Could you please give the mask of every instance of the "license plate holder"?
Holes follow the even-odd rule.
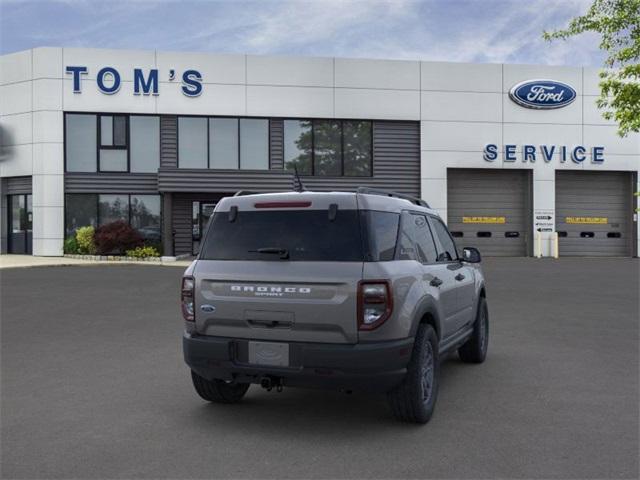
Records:
[[[258,341],[249,341],[248,350],[248,361],[250,364],[271,366],[288,367],[289,365],[289,344],[287,343],[266,342]]]

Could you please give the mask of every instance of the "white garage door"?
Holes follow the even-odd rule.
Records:
[[[559,256],[631,256],[633,252],[632,175],[628,172],[595,172],[557,171],[556,176],[556,228],[559,238]]]
[[[529,250],[530,206],[530,172],[523,170],[456,169],[447,169],[448,227],[454,236],[459,247],[470,246],[477,247],[485,256],[526,256]]]

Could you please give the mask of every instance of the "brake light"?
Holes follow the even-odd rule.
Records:
[[[312,203],[309,201],[293,201],[289,202],[263,202],[255,203],[254,206],[256,209],[279,208],[303,208],[310,207]]]
[[[372,330],[377,328],[387,320],[391,315],[393,307],[393,299],[391,291],[391,286],[389,280],[368,280],[359,282],[358,289],[358,326],[359,330]]]
[[[194,312],[194,293],[195,281],[193,277],[186,276],[182,278],[181,297],[181,308],[183,317],[185,321],[195,321]]]

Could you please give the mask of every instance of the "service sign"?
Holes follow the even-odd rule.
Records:
[[[526,108],[539,109],[545,110],[561,108],[567,106],[575,100],[577,95],[576,91],[570,86],[564,83],[552,80],[543,79],[525,81],[517,84],[512,87],[509,93],[511,99],[516,103]]]

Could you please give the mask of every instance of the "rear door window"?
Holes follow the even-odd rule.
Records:
[[[441,220],[430,216],[430,221],[433,231],[439,242],[438,255],[438,261],[454,261],[458,259],[458,255],[455,243],[444,224]]]
[[[276,210],[272,211],[238,211],[235,217],[227,212],[218,212],[213,215],[200,256],[201,259],[209,260],[340,261],[363,261],[362,239],[358,212],[354,210],[338,210],[334,219],[330,220],[328,210]],[[286,256],[274,251],[286,251]]]
[[[398,254],[397,258],[400,260],[415,260],[424,263],[434,263],[436,260],[436,248],[429,226],[426,216],[420,214],[416,214],[405,212],[402,216],[402,224],[401,231],[398,243]]]

